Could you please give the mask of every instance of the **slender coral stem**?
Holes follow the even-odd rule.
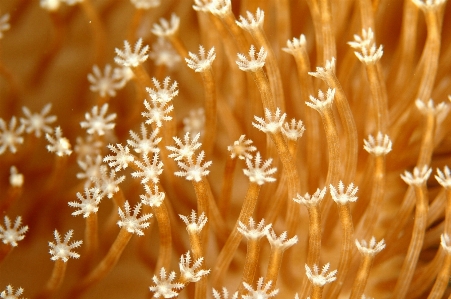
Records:
[[[319,264],[321,247],[321,237],[322,233],[321,224],[321,211],[320,206],[321,202],[325,195],[326,191],[326,186],[322,189],[318,189],[315,193],[311,195],[307,193],[303,196],[297,195],[297,197],[292,199],[296,202],[304,204],[308,210],[309,218],[308,247],[307,260],[306,264],[311,266]],[[302,283],[301,291],[302,289],[301,298],[305,298],[310,291],[310,284],[308,284],[308,279],[304,279]]]
[[[105,277],[112,269],[117,263],[123,251],[131,238],[133,233],[128,232],[126,227],[123,227],[120,231],[116,239],[110,248],[107,254],[97,266],[79,283],[78,283],[74,289],[72,289],[70,297],[73,298],[78,298],[92,286],[97,283]]]
[[[238,230],[238,221],[241,221],[243,224],[253,214],[257,202],[258,196],[261,187],[258,183],[251,182],[248,189],[247,193],[242,206],[240,214],[236,223],[233,229],[220,253],[218,257],[215,265],[213,269],[212,280],[212,285],[217,288],[221,281],[220,280],[224,278],[224,273],[226,272],[229,265],[242,238],[242,236]]]
[[[401,269],[400,274],[393,293],[395,298],[404,298],[407,292],[414,274],[420,252],[423,244],[427,221],[428,205],[428,199],[427,194],[426,181],[432,171],[426,167],[421,170],[415,167],[413,176],[408,172],[402,177],[409,185],[413,185],[415,191],[416,199],[415,220],[411,239],[405,260]]]
[[[358,151],[357,146],[357,131],[355,121],[346,96],[342,87],[335,74],[335,59],[333,56],[330,60],[326,61],[326,68],[318,67],[316,72],[310,72],[309,74],[319,78],[328,84],[330,89],[334,90],[334,100],[337,106],[342,124],[344,128],[346,139],[346,151],[344,151],[344,160],[346,179],[352,181],[357,167],[357,156]],[[325,114],[325,116],[330,113]]]
[[[43,299],[51,297],[55,291],[59,288],[64,280],[65,275],[67,266],[66,262],[60,259],[55,262],[53,270],[50,278],[46,284],[44,290],[42,291],[37,295],[36,295],[35,299]]]
[[[105,47],[107,43],[106,33],[98,12],[93,5],[90,0],[83,0],[80,5],[81,5],[84,12],[89,20],[90,27],[92,31],[94,41],[95,55],[95,61],[100,64],[103,62],[104,58],[105,51]]]
[[[171,266],[172,244],[172,240],[171,229],[168,212],[164,201],[161,205],[152,207],[152,210],[157,220],[158,224],[159,231],[160,249],[157,262],[156,269],[159,269],[163,267],[167,269]]]
[[[361,253],[363,257],[358,270],[356,278],[353,285],[350,297],[352,299],[357,299],[361,298],[365,289],[368,279],[374,258],[376,254],[385,248],[384,239],[377,243],[374,237],[372,237],[369,243],[363,240],[360,242],[356,240],[356,244],[358,249]]]
[[[442,298],[448,284],[451,271],[451,242],[449,236],[446,234],[441,234],[441,246],[444,250],[445,255],[445,259],[442,264],[441,268],[435,283],[427,299],[435,299]]]

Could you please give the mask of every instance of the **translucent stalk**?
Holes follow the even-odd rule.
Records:
[[[350,203],[344,204],[337,204],[339,212],[339,216],[342,228],[342,240],[339,263],[337,270],[338,272],[336,281],[332,284],[329,292],[327,298],[337,298],[341,290],[349,269],[352,257],[354,231],[350,209]]]
[[[274,289],[277,282],[278,277],[280,270],[283,258],[283,253],[284,255],[285,248],[282,248],[274,246],[271,250],[271,252],[269,258],[269,262],[267,268],[267,272],[265,277],[265,281],[267,282],[272,281],[272,285]]]
[[[105,55],[105,47],[107,44],[107,40],[105,30],[101,21],[99,15],[90,0],[82,0],[80,4],[86,16],[89,20],[91,31],[93,35],[95,52],[95,61],[100,64],[102,64],[104,60]]]
[[[310,70],[310,62],[306,46],[297,47],[295,51],[288,52],[293,55],[296,63],[298,73],[300,90],[302,91],[300,101],[305,102],[309,102],[309,95],[313,94],[313,82],[311,76],[307,74]],[[314,114],[312,110],[304,109],[304,117],[307,129],[309,128],[305,133],[305,137],[306,139],[305,144],[314,145],[320,145],[320,129],[318,116]],[[316,150],[314,146],[306,146],[306,155],[305,162],[308,166],[309,169],[317,168],[322,169],[323,160],[322,158],[321,151]],[[319,173],[315,172],[306,174],[309,188],[313,188],[318,183]]]
[[[295,162],[290,153],[287,145],[284,140],[282,133],[280,131],[275,133],[271,133],[270,136],[272,140],[276,147],[279,157],[286,172],[288,177],[288,201],[287,203],[288,207],[286,219],[287,226],[289,234],[294,234],[296,230],[296,225],[299,219],[298,220],[299,211],[296,207],[295,203],[292,199],[296,197],[296,194],[300,193],[300,182],[299,175],[297,171]]]
[[[223,219],[227,219],[229,211],[231,196],[233,188],[233,175],[236,167],[237,159],[235,159],[228,157],[226,163],[224,170],[223,182],[221,194],[218,207],[221,212]]]
[[[98,217],[97,213],[90,213],[90,215],[85,219],[86,221],[84,236],[85,252],[86,252],[84,257],[86,261],[87,270],[92,264],[92,262],[98,249]]]
[[[127,40],[131,41],[135,41],[136,40],[136,36],[137,30],[142,21],[142,19],[146,11],[147,10],[141,9],[136,9],[134,13],[128,29]]]
[[[405,298],[411,282],[416,267],[423,243],[427,221],[428,205],[427,190],[425,185],[421,186],[414,186],[416,197],[415,221],[413,229],[411,242],[410,242],[407,254],[402,266],[396,286],[393,293],[394,298]]]
[[[48,47],[43,53],[36,65],[33,69],[32,74],[30,77],[30,84],[33,86],[38,86],[45,77],[51,65],[53,60],[57,57],[61,49],[63,44],[63,40],[66,33],[67,26],[66,23],[57,12],[50,12],[49,16],[52,23],[53,29],[55,31],[53,40]]]
[[[419,89],[415,98],[419,98],[423,101],[427,101],[431,96],[433,85],[434,85],[438,67],[441,42],[441,32],[443,12],[441,12],[443,6],[437,10],[433,9],[427,9],[425,12],[425,17],[427,28],[427,38],[421,61],[424,61],[420,84],[418,85]]]
[[[359,224],[358,231],[363,233],[361,235],[363,239],[368,239],[372,234],[373,236],[375,231],[380,209],[381,209],[381,205],[384,198],[386,181],[385,174],[385,155],[372,155],[372,159],[374,162],[373,179],[371,189],[371,197],[367,208],[364,215]]]
[[[323,61],[327,61],[331,59],[336,56],[336,44],[335,40],[334,31],[332,27],[332,17],[331,4],[330,0],[316,0],[320,2],[319,3],[321,28],[321,32],[323,41]]]
[[[440,271],[438,275],[434,285],[428,297],[428,299],[438,299],[442,298],[444,294],[449,282],[449,278],[451,274],[451,253],[450,253],[445,250],[445,259],[441,265]]]
[[[358,148],[358,142],[357,131],[355,121],[347,99],[343,89],[336,76],[334,71],[327,71],[326,73],[325,81],[331,89],[335,89],[335,100],[344,129],[346,137],[346,148],[344,160],[346,179],[352,182],[357,168]],[[329,155],[329,161],[331,160]]]
[[[313,283],[312,292],[310,298],[313,299],[322,299],[323,290],[324,286],[314,285]]]
[[[375,28],[374,23],[374,17],[373,6],[371,2],[371,0],[359,0],[359,5],[362,27],[363,28]]]
[[[166,37],[171,43],[174,48],[177,52],[182,58],[188,57],[188,52],[186,48],[182,42],[179,36],[170,35]]]
[[[366,254],[364,254],[357,273],[352,289],[350,297],[350,299],[358,299],[362,298],[363,293],[365,289],[368,279],[373,262],[374,258],[374,256]]]
[[[388,127],[389,120],[388,117],[388,113],[387,92],[384,80],[381,72],[381,68],[379,62],[374,63],[366,64],[366,70],[370,86],[371,96],[373,103],[375,108],[374,115],[376,122],[376,132],[386,132]]]
[[[50,298],[60,287],[64,279],[67,265],[67,263],[60,259],[59,259],[55,261],[54,267],[50,278],[47,282],[43,291],[42,291],[37,295],[36,295],[35,299],[41,299]]]
[[[237,229],[239,221],[244,223],[253,215],[257,202],[258,196],[261,186],[256,183],[251,182],[244,200],[238,220],[237,220],[233,229],[219,255],[218,256],[216,263],[212,271],[212,277],[211,279],[213,287],[217,288],[221,283],[221,279],[223,279],[233,257],[241,241],[243,236]]]
[[[271,111],[276,111],[276,107],[273,95],[267,78],[263,70],[263,68],[258,68],[255,72],[251,72],[251,73],[258,88],[260,93],[264,109],[268,109]]]
[[[256,27],[258,28],[249,31],[256,42],[259,48],[263,47],[268,53],[265,63],[266,68],[269,80],[271,91],[273,92],[275,104],[278,107],[282,110],[285,110],[285,101],[284,97],[282,81],[280,71],[276,59],[275,55],[264,32],[260,27]]]
[[[172,245],[172,238],[170,222],[168,212],[164,201],[158,206],[153,206],[152,210],[158,223],[159,234],[160,246],[157,263],[156,265],[156,269],[160,269],[163,267],[166,269],[170,269],[171,265]]]
[[[204,247],[202,243],[200,235],[197,230],[190,230],[189,228],[187,229],[188,233],[190,242],[191,249],[193,253],[193,260],[195,261],[204,256]],[[195,299],[202,299],[206,298],[207,285],[207,281],[206,276],[202,277],[200,281],[196,282],[195,287]]]
[[[431,160],[434,147],[434,140],[436,125],[436,118],[434,113],[430,112],[425,115],[425,126],[424,131],[421,142],[420,153],[417,160],[417,167],[422,167],[425,165],[430,165]]]
[[[127,231],[127,227],[122,227],[116,239],[110,248],[107,254],[97,266],[80,282],[74,287],[70,293],[70,298],[78,298],[91,287],[103,279],[114,267],[117,263],[123,251],[131,238],[133,234]]]
[[[260,239],[256,238],[249,238],[247,244],[247,250],[241,282],[238,289],[238,294],[245,294],[246,290],[244,287],[243,282],[248,283],[246,284],[252,285],[254,280],[255,274],[256,273],[259,261],[260,249]]]
[[[311,266],[314,265],[318,265],[320,260],[321,242],[321,236],[322,232],[321,227],[321,213],[319,205],[308,205],[309,223],[308,247],[307,260],[306,264]],[[309,293],[311,288],[311,284],[307,278],[304,278],[302,282],[300,298],[306,298]]]
[[[203,145],[206,152],[208,154],[212,152],[214,144],[216,132],[216,128],[217,116],[215,84],[211,68],[207,68],[201,72],[205,93],[205,132]]]

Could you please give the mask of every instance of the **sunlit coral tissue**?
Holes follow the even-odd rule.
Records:
[[[0,0],[0,299],[172,298],[223,299],[451,298],[451,5],[441,0]]]

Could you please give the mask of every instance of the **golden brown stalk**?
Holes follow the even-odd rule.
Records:
[[[227,29],[230,33],[233,38],[238,49],[241,52],[245,50],[248,44],[244,35],[239,27],[236,22],[236,20],[231,8],[231,3],[222,2],[217,9],[208,9],[206,10],[200,7],[194,7],[194,9],[200,11],[200,10],[207,11],[211,13],[222,21]]]
[[[162,186],[154,182],[149,182],[144,187],[146,194],[140,196],[141,202],[144,206],[143,213],[147,212],[148,207],[150,207],[157,220],[159,232],[159,241],[160,245],[159,249],[159,253],[156,265],[156,269],[162,269],[160,268],[170,269],[171,265],[172,249],[172,237],[171,224],[167,206],[168,201],[164,201],[165,197]]]
[[[225,240],[228,233],[228,231],[217,205],[212,193],[210,185],[206,178],[202,178],[202,180],[198,181],[193,180],[192,182],[196,195],[198,207],[198,214],[206,213],[204,214],[211,219],[212,227],[215,231],[217,233],[217,237],[221,240]],[[206,245],[207,241],[208,223],[207,227],[204,232],[205,233],[204,237],[207,239],[203,239]]]
[[[332,29],[332,19],[331,8],[329,0],[307,0],[313,20],[315,32],[316,45],[317,57],[317,64],[321,65],[326,61],[332,59],[332,57],[336,57],[336,47],[334,33]]]
[[[214,25],[222,40],[225,56],[226,54],[227,63],[229,68],[226,73],[224,72],[225,66],[222,72],[218,71],[216,74],[218,81],[216,82],[222,82],[223,76],[229,72],[231,72],[229,77],[232,81],[231,84],[234,88],[227,93],[227,97],[230,97],[231,105],[225,104],[225,97],[221,97],[221,93],[218,93],[219,104],[219,111],[230,110],[241,123],[245,122],[245,116],[244,118],[246,108],[245,101],[241,100],[248,97],[247,85],[254,86],[249,81],[246,75],[236,68],[235,58],[236,58],[237,47],[233,38],[229,33],[227,29],[220,19],[213,15],[208,14],[209,18]],[[217,37],[214,35],[210,36],[214,42]],[[231,136],[233,139],[237,134]],[[228,120],[228,116],[223,119]],[[243,130],[239,130],[238,134]],[[221,117],[222,113],[218,115]]]
[[[127,36],[127,40],[134,41],[136,38],[138,28],[141,23],[146,10],[141,8],[137,8],[134,13],[129,26]]]
[[[212,277],[211,279],[213,287],[217,288],[221,284],[221,280],[224,279],[224,275],[228,268],[230,263],[233,258],[242,238],[242,234],[238,230],[238,226],[239,222],[245,223],[252,215],[254,211],[257,202],[258,196],[261,186],[257,183],[251,182],[249,186],[248,190],[243,203],[240,214],[236,223],[224,246],[219,254],[217,258],[216,263],[212,271]]]
[[[248,239],[247,246],[247,251],[244,265],[243,270],[242,279],[237,291],[240,297],[241,294],[245,294],[246,291],[244,287],[243,282],[248,283],[246,284],[252,285],[258,266],[259,262],[260,250],[260,239]]]
[[[382,45],[377,48],[372,27],[363,27],[362,33],[362,37],[355,35],[355,41],[347,43],[353,48],[358,51],[354,52],[357,57],[365,66],[370,88],[372,102],[373,120],[375,124],[375,131],[380,132],[386,132],[389,123],[388,114],[387,92],[384,79],[381,70],[381,66],[379,62],[383,54]]]
[[[91,213],[86,219],[84,243],[85,243],[85,259],[87,260],[87,264],[90,265],[98,249],[98,218],[97,213]]]
[[[60,259],[55,262],[50,279],[47,282],[45,286],[44,290],[34,297],[36,299],[44,299],[49,298],[58,290],[62,283],[64,279],[66,271],[67,264],[68,263]]]
[[[97,266],[80,282],[71,290],[70,295],[71,298],[78,298],[91,287],[103,279],[113,268],[117,263],[123,251],[131,238],[133,233],[128,232],[126,227],[123,227],[120,231],[116,239],[110,248],[107,254]]]
[[[436,179],[439,183],[444,188],[446,200],[445,217],[445,234],[449,234],[451,231],[451,172],[449,167],[445,165],[444,172],[437,168],[437,174],[435,177]]]
[[[105,30],[99,15],[95,8],[90,0],[82,0],[80,4],[89,21],[90,26],[89,26],[92,30],[93,37],[94,41],[95,54],[94,58],[97,64],[103,64],[105,57],[105,47],[107,44],[107,39]]]
[[[316,0],[320,2],[319,3],[321,30],[322,37],[323,43],[323,52],[322,57],[323,61],[328,61],[335,57],[336,57],[336,44],[335,40],[334,31],[332,27],[332,17],[331,4],[330,0]]]
[[[401,176],[403,180],[414,188],[416,197],[415,218],[411,241],[408,249],[407,254],[402,266],[399,277],[394,290],[393,297],[401,299],[405,297],[412,280],[424,239],[427,221],[428,205],[428,194],[426,186],[426,182],[432,170],[425,166],[421,169],[415,167],[413,175],[408,172]]]
[[[263,106],[265,110],[265,119],[254,117],[259,123],[253,123],[254,126],[263,132],[268,134],[276,148],[281,161],[288,177],[288,202],[287,221],[288,230],[294,233],[297,220],[296,216],[299,212],[294,208],[294,204],[291,200],[300,190],[300,184],[299,175],[295,164],[282,134],[281,130],[286,114],[282,114],[279,108],[275,109],[275,103],[272,92],[267,79],[263,70],[267,53],[262,47],[255,58],[255,49],[252,45],[249,53],[250,61],[243,55],[239,53],[237,63],[240,69],[252,73],[261,95]]]
[[[336,188],[332,185],[330,185],[330,192],[333,199],[337,204],[342,231],[342,241],[339,262],[337,272],[338,270],[338,275],[336,283],[332,286],[328,293],[328,298],[337,298],[341,290],[349,270],[352,257],[352,246],[354,235],[354,231],[351,212],[350,211],[350,203],[357,200],[356,194],[358,190],[352,182],[345,190],[344,185],[341,180]]]
[[[356,245],[358,249],[362,255],[362,258],[357,275],[352,288],[350,299],[358,299],[362,298],[363,293],[365,289],[368,279],[375,255],[385,248],[385,243],[383,239],[376,243],[376,240],[373,236],[368,244],[364,239],[360,242],[356,239]]]
[[[286,250],[298,242],[297,235],[287,240],[287,231],[283,232],[281,235],[277,236],[271,228],[270,231],[267,235],[268,240],[271,246],[271,251],[267,268],[267,272],[265,278],[266,283],[272,282],[273,289],[275,287],[279,274],[280,268],[282,264],[283,255]]]
[[[189,67],[197,72],[201,72],[205,96],[205,132],[203,140],[205,150],[208,155],[212,152],[214,144],[216,132],[217,113],[216,87],[211,67],[212,63],[216,56],[214,47],[208,51],[207,58],[205,55],[205,50],[202,45],[199,48],[199,56],[196,55],[190,52],[188,54],[190,58],[185,59]]]
[[[417,32],[418,30],[416,25],[418,20],[419,12],[413,1],[404,1],[403,10],[401,31],[400,40],[397,46],[394,62],[389,74],[387,82],[391,84],[389,92],[392,94],[398,94],[401,89],[409,83],[414,66],[414,58],[415,52],[411,50],[416,48],[417,40]]]
[[[300,181],[298,172],[296,166],[295,162],[290,153],[287,145],[284,140],[282,133],[280,132],[274,132],[270,134],[271,139],[275,145],[280,159],[288,177],[288,204],[287,202],[288,208],[286,215],[286,220],[288,231],[292,233],[296,232],[296,226],[299,220],[297,217],[299,214],[299,210],[295,208],[295,204],[292,200],[300,191]]]
[[[196,260],[204,256],[204,251],[203,249],[204,245],[203,245],[200,237],[200,233],[206,224],[208,220],[204,213],[197,216],[196,217],[196,213],[193,209],[189,217],[187,216],[179,215],[180,217],[186,225],[186,229],[188,233],[191,249],[193,253],[193,258]]]
[[[174,48],[181,57],[188,57],[188,52],[182,41],[178,35],[175,36],[173,35],[169,36],[167,38],[171,43]]]
[[[449,278],[451,273],[451,240],[447,234],[441,234],[441,246],[445,255],[445,259],[441,265],[441,268],[435,283],[427,299],[437,299],[442,298],[445,291],[449,282]]]
[[[238,293],[243,295],[246,291],[243,282],[249,285],[253,285],[254,277],[258,267],[259,262],[260,246],[260,242],[261,238],[265,236],[269,231],[271,224],[265,226],[265,221],[263,218],[258,224],[256,228],[255,221],[250,216],[247,227],[243,222],[238,222],[238,230],[247,240],[247,251],[246,258],[243,269],[242,280],[238,288]]]
[[[335,91],[335,102],[339,112],[341,122],[344,128],[346,139],[346,151],[344,151],[344,162],[345,168],[346,179],[351,181],[354,180],[354,176],[357,168],[357,163],[358,151],[357,144],[358,140],[357,135],[357,131],[355,121],[347,99],[343,89],[335,74],[335,59],[333,56],[331,60],[327,60],[324,68],[322,67],[317,67],[316,72],[309,72],[309,75],[311,75],[321,79],[329,86],[329,88]]]
[[[362,28],[374,28],[374,15],[373,6],[370,0],[359,0],[360,17],[362,25]],[[376,2],[375,5],[377,5]]]
[[[417,297],[425,293],[426,290],[432,286],[434,280],[439,272],[440,271],[446,271],[445,265],[447,256],[449,255],[446,249],[447,244],[446,239],[442,239],[442,245],[436,253],[434,259],[425,266],[417,271],[412,281],[412,285],[418,285],[414,290],[409,291],[408,296],[411,297]],[[436,207],[437,210],[437,204],[441,205],[440,210],[441,211],[445,210],[445,219],[443,223],[444,229],[444,234],[442,237],[448,234],[451,229],[451,174],[449,168],[446,166],[443,172],[439,169],[437,169],[437,174],[435,177],[437,181],[441,184],[444,189],[443,192],[440,192],[430,206],[429,212]],[[430,219],[430,212],[429,214],[427,227],[429,227],[432,222],[437,221],[437,217],[434,221],[434,216]],[[440,277],[436,282],[440,287],[436,286],[440,289],[441,285],[443,277]]]
[[[195,261],[196,261],[204,256],[205,252],[204,250],[205,246],[202,241],[201,232],[208,220],[204,213],[199,214],[196,220],[196,213],[193,209],[190,217],[179,215],[185,224],[189,237],[191,249],[193,253],[193,257]],[[201,299],[206,298],[207,282],[206,277],[202,277],[196,284],[195,289],[195,299]]]
[[[298,214],[298,210],[294,208],[294,204],[291,200],[300,190],[300,179],[297,169],[281,131],[286,114],[281,115],[280,108],[274,109],[275,102],[263,69],[267,53],[262,47],[255,58],[255,49],[252,45],[249,53],[250,61],[243,54],[238,54],[238,66],[242,71],[251,72],[259,89],[265,111],[265,120],[256,116],[255,118],[259,123],[252,123],[255,127],[263,132],[268,134],[276,148],[280,159],[288,177],[288,207],[286,220],[288,229],[291,233],[296,231],[296,224],[299,219]]]
[[[422,101],[418,100],[415,103],[419,111],[424,115],[425,121],[420,150],[417,161],[417,167],[422,167],[430,164],[432,158],[432,154],[435,147],[435,137],[437,120],[448,113],[449,107],[443,102],[435,106],[433,100],[430,100],[426,103]]]
[[[315,193],[311,195],[307,193],[303,196],[297,195],[297,197],[292,199],[296,202],[304,204],[307,207],[309,216],[308,249],[306,265],[319,265],[321,246],[321,238],[322,232],[321,225],[321,213],[320,204],[326,193],[326,186],[322,189],[317,189]],[[302,292],[299,298],[305,298],[310,293],[310,289],[311,285],[308,283],[308,279],[303,279],[301,287]]]
[[[4,198],[0,204],[0,214],[6,214],[10,206],[20,198],[23,192],[23,174],[18,173],[16,166],[12,166],[10,170],[10,179],[9,177],[10,184],[7,191],[6,192],[6,198]]]
[[[139,65],[132,68],[132,70],[135,76],[134,77],[140,89],[140,90],[144,90],[147,86],[148,87],[152,86],[152,81],[148,73],[145,68],[142,64],[139,64]],[[143,101],[139,98],[139,102]]]
[[[336,284],[334,284],[328,294],[328,298],[337,298],[340,292],[350,267],[351,260],[352,248],[353,228],[352,217],[350,212],[350,208],[349,204],[339,204],[338,206],[341,225],[342,227],[343,236],[338,267],[337,269],[339,274]]]
[[[164,267],[166,269],[170,269],[171,265],[172,245],[172,240],[171,227],[168,212],[164,202],[161,204],[152,206],[152,210],[158,223],[160,247],[156,267],[156,269],[160,269]]]
[[[224,170],[223,182],[222,186],[221,195],[219,200],[218,207],[221,212],[223,219],[227,219],[230,207],[230,203],[233,186],[233,177],[237,162],[237,159],[231,158],[227,158]]]
[[[436,77],[438,67],[441,42],[441,34],[443,14],[443,10],[445,2],[441,1],[426,2],[414,1],[415,4],[424,12],[427,28],[427,38],[420,62],[420,66],[422,66],[421,80],[418,86],[417,94],[415,98],[419,99],[425,103],[431,96]]]
[[[418,108],[425,118],[425,124],[421,142],[420,151],[417,161],[417,167],[420,168],[430,164],[432,153],[435,147],[434,136],[435,138],[436,120],[440,114],[447,113],[448,109],[444,103],[434,106],[434,102],[430,99],[426,105],[422,101],[418,100],[415,102]],[[407,222],[414,207],[413,202],[414,190],[409,187],[406,193],[402,204],[397,215],[397,221],[387,234],[386,239],[392,242],[398,235]]]
[[[258,88],[261,96],[263,107],[264,109],[268,109],[272,111],[276,111],[275,101],[267,78],[264,71],[263,72],[263,68],[259,68],[251,72],[251,73]]]
[[[63,181],[66,168],[68,161],[68,155],[57,156],[55,158],[53,169],[47,182],[41,194],[37,196],[34,204],[30,206],[25,217],[25,222],[33,225],[36,220],[37,214],[35,211],[41,206],[43,201],[48,200],[50,194],[56,192],[63,186],[62,181]],[[56,140],[62,140],[68,142],[66,138],[59,138]],[[70,149],[70,143],[69,146]]]
[[[370,235],[374,234],[376,227],[374,224],[377,223],[378,217],[382,202],[384,198],[386,185],[386,165],[385,156],[391,151],[392,143],[388,136],[378,132],[378,133],[375,139],[371,134],[368,138],[368,140],[364,140],[364,149],[371,154],[371,158],[374,168],[371,175],[373,178],[371,190],[371,197],[367,208],[362,219],[360,221],[357,229],[359,233],[364,239],[369,238]]]
[[[329,89],[325,95],[320,89],[318,92],[318,99],[310,95],[311,102],[306,102],[306,105],[318,111],[321,117],[326,135],[328,150],[328,170],[326,180],[326,184],[335,184],[340,174],[340,164],[339,166],[340,158],[339,154],[340,152],[340,147],[337,129],[332,108],[333,98],[334,100],[335,90]],[[332,203],[330,202],[324,203],[322,208],[323,212],[323,216],[326,220]]]
[[[207,188],[209,189],[210,187],[208,181],[205,179],[203,179],[199,181],[192,181],[192,185],[193,185],[197,200],[197,211],[198,215],[205,214],[205,216],[211,221],[215,221],[209,216],[210,214],[210,210],[209,208],[210,202],[214,200],[215,199],[210,198],[211,192],[208,191]],[[204,231],[204,234],[207,234],[208,232],[209,227],[208,222]],[[206,244],[203,245],[206,246]]]
[[[441,43],[441,36],[444,2],[443,1],[431,2],[413,1],[424,12],[427,28],[427,37],[420,61],[417,66],[415,73],[420,73],[421,75],[419,81],[415,80],[411,81],[407,90],[417,90],[414,98],[426,103],[431,96],[435,81],[438,68],[439,58]],[[400,115],[406,111],[408,111],[407,106],[411,104],[410,100],[413,95],[409,94],[407,100],[403,101],[404,105],[398,105],[399,109],[394,111],[392,120],[397,122],[399,127],[399,122],[403,121]]]
[[[211,152],[213,149],[215,139],[216,131],[217,114],[216,103],[216,99],[215,84],[211,68],[202,72],[202,78],[204,83],[205,95],[205,117],[206,115],[205,125],[204,146],[207,153]]]
[[[32,86],[37,86],[41,83],[51,66],[53,61],[58,55],[63,45],[63,40],[66,33],[67,23],[60,14],[59,12],[55,11],[50,11],[49,16],[52,23],[53,30],[55,31],[54,36],[52,41],[48,47],[43,53],[33,70],[29,79]],[[15,85],[10,85],[13,87]]]
[[[17,76],[6,66],[5,66],[0,57],[0,78],[3,77],[3,79],[7,81],[7,85],[10,91],[10,94],[4,97],[5,103],[2,104],[4,108],[12,112],[18,111],[19,106],[21,99],[21,91]],[[0,53],[1,55],[1,50]]]
[[[78,253],[71,251],[75,248],[79,247],[84,241],[75,241],[69,244],[69,242],[73,234],[73,230],[69,230],[65,235],[63,240],[61,240],[61,236],[57,230],[54,231],[55,242],[49,242],[49,246],[50,248],[49,253],[52,255],[51,260],[56,261],[50,278],[44,288],[35,298],[47,298],[53,295],[60,287],[65,277],[67,263],[70,258],[79,258],[80,256]]]
[[[241,16],[240,17],[240,21],[236,22],[240,27],[250,33],[252,37],[256,43],[258,48],[263,48],[267,50],[268,55],[265,66],[266,66],[271,90],[274,96],[274,99],[276,106],[285,111],[285,101],[284,97],[282,81],[280,72],[275,55],[263,29],[264,11],[258,8],[256,12],[255,16],[248,12],[247,13],[247,19]]]
[[[287,41],[287,48],[283,48],[284,51],[292,55],[295,60],[298,72],[298,77],[301,94],[300,102],[307,102],[309,99],[309,95],[313,95],[313,83],[312,78],[307,74],[310,70],[310,63],[305,36],[302,33],[299,39],[293,37],[293,41]],[[304,110],[303,108],[304,119],[307,128],[305,144],[320,144],[320,137],[321,135],[319,117],[310,110]],[[322,169],[323,160],[321,152],[316,150],[314,146],[307,146],[305,150],[305,162],[311,170],[313,168]],[[319,172],[307,173],[308,186],[312,188],[317,184],[319,177]]]
[[[138,218],[138,214],[141,208],[141,203],[138,203],[133,209],[133,213],[131,214],[131,210],[128,201],[126,201],[124,207],[124,211],[119,207],[119,213],[121,220],[117,222],[121,229],[106,255],[94,269],[80,282],[70,291],[70,298],[78,298],[91,287],[103,279],[114,267],[117,263],[123,251],[130,240],[133,234],[144,235],[142,229],[147,228],[150,224],[146,221],[151,218],[153,214],[145,214]]]

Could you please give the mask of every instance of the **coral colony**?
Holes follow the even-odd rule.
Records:
[[[182,0],[0,0],[0,298],[192,298],[199,299],[332,298],[446,298],[450,297],[451,255],[451,7],[446,0]]]

